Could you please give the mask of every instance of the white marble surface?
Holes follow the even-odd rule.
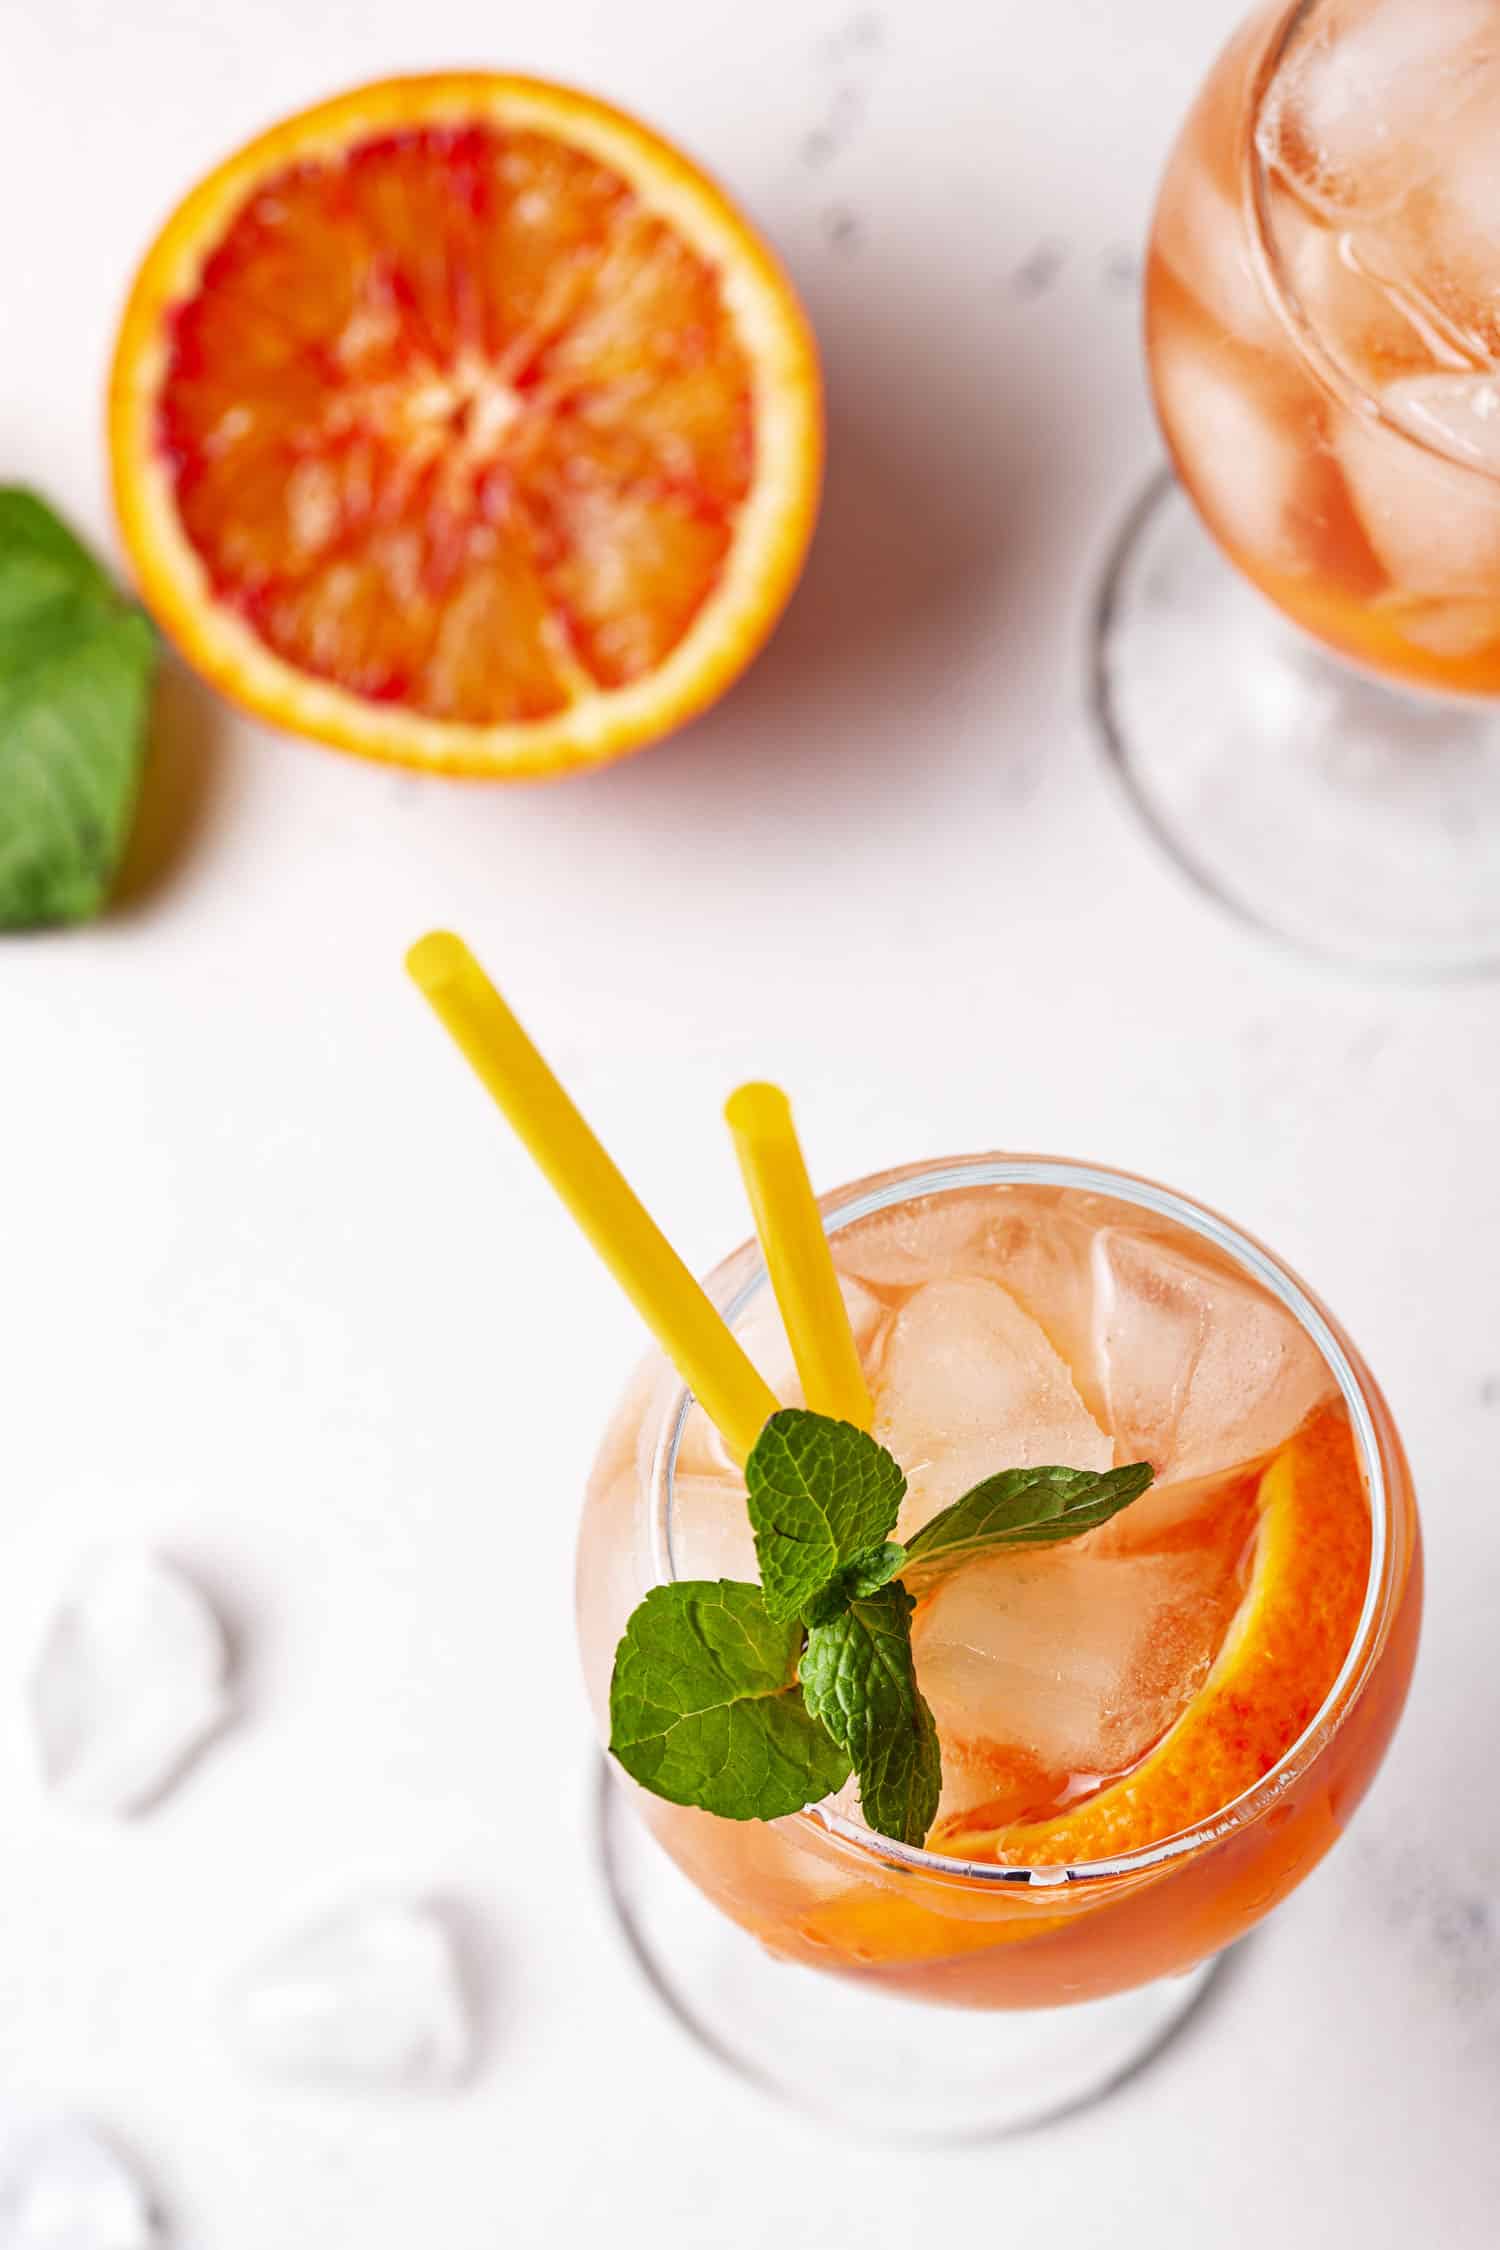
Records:
[[[476,59],[575,78],[641,110],[709,159],[785,248],[824,339],[832,403],[832,479],[813,567],[783,632],[739,694],[672,744],[593,780],[509,795],[409,782],[259,733],[176,684],[149,813],[158,880],[97,930],[5,945],[0,964],[0,1364],[5,1371],[0,1708],[12,1711],[55,1593],[83,1548],[103,1537],[147,1538],[197,1572],[234,1622],[245,1667],[246,1717],[158,1811],[120,1834],[70,1825],[40,1799],[19,1722],[0,1734],[0,2083],[90,2109],[148,2164],[186,2239],[219,2250],[475,2250],[596,2240],[809,2250],[993,2238],[1093,2246],[1492,2244],[1500,2182],[1500,1812],[1493,1772],[1500,1558],[1500,1201],[1495,1180],[1500,988],[1378,988],[1284,957],[1215,916],[1160,862],[1116,796],[1085,724],[1080,679],[1086,603],[1107,538],[1156,453],[1139,371],[1132,276],[1156,167],[1235,0],[553,0],[533,10],[462,0],[8,1],[0,88],[5,330],[0,360],[0,475],[31,478],[107,540],[99,428],[102,365],[128,267],[177,191],[237,138],[305,98],[382,70]],[[748,1072],[787,1081],[823,1182],[926,1153],[1000,1143],[1120,1161],[1201,1194],[1274,1242],[1344,1315],[1387,1386],[1413,1450],[1430,1527],[1430,1631],[1407,1725],[1353,1837],[1261,1938],[1188,2038],[1108,2105],[1018,2144],[943,2157],[848,2153],[715,2071],[653,2008],[613,1935],[586,1842],[590,1754],[570,1635],[571,1538],[591,1441],[638,1342],[631,1321],[443,1046],[398,972],[404,942],[435,919],[472,936],[688,1254],[706,1263],[744,1228],[718,1102]],[[238,2075],[220,2035],[220,1993],[245,1960],[300,1916],[365,1885],[467,1900],[490,2008],[487,2064],[467,2093],[399,2106],[264,2092]]]

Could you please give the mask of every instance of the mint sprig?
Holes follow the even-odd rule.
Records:
[[[637,1782],[664,1798],[736,1819],[774,1819],[820,1801],[857,1773],[864,1819],[879,1834],[920,1846],[935,1816],[942,1790],[937,1727],[916,1678],[910,1634],[916,1595],[979,1555],[1057,1543],[1098,1527],[1146,1491],[1154,1473],[1145,1462],[1101,1473],[1058,1467],[1013,1469],[987,1479],[931,1520],[907,1547],[891,1541],[907,1482],[892,1454],[855,1426],[790,1408],[770,1417],[746,1463],[748,1505],[763,1582],[681,1581],[655,1588],[633,1612],[616,1654],[611,1690],[611,1751]]]
[[[806,1606],[805,1621],[809,1628],[831,1622],[851,1603],[876,1593],[902,1572],[908,1551],[896,1542],[886,1542],[864,1552],[828,1582]]]
[[[768,1614],[781,1620],[805,1615],[809,1604],[844,1570],[884,1542],[897,1519],[907,1480],[893,1457],[871,1437],[851,1425],[799,1410],[782,1410],[768,1420],[745,1465],[748,1505]]]
[[[85,920],[105,905],[128,839],[143,759],[146,717],[157,652],[156,635],[142,612],[126,602],[105,572],[38,497],[19,488],[0,488],[0,929],[23,929]]]
[[[1100,1473],[1048,1466],[1004,1471],[985,1480],[926,1524],[906,1548],[900,1573],[909,1587],[925,1593],[938,1579],[979,1554],[1064,1541],[1099,1527],[1144,1493],[1154,1478],[1151,1465],[1143,1462]]]
[[[910,1625],[915,1600],[900,1583],[888,1583],[872,1594],[852,1600],[838,1615],[811,1628],[799,1673],[807,1707],[848,1755],[858,1775],[863,1816],[880,1834],[920,1847],[936,1814],[941,1788],[941,1763],[936,1723],[916,1681]]]
[[[658,1796],[735,1819],[776,1819],[840,1788],[850,1773],[851,1760],[807,1708],[797,1677],[804,1635],[798,1625],[770,1620],[759,1588],[731,1581],[681,1581],[653,1589],[632,1614],[616,1656],[611,1688],[611,1749],[633,1778]]]

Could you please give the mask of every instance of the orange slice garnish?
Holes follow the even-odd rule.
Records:
[[[478,73],[395,80],[363,88],[287,120],[234,155],[185,199],[151,248],[133,288],[117,345],[109,401],[116,508],[145,601],[191,663],[235,699],[274,723],[374,757],[465,774],[530,775],[600,762],[646,743],[704,708],[730,684],[769,633],[799,572],[815,515],[821,464],[821,396],[815,345],[788,281],[746,220],[687,160],[637,122],[583,95],[537,81]]]
[[[964,1819],[938,1825],[928,1849],[959,1857],[1043,1866],[1111,1859],[1142,1850],[1210,1821],[1263,1779],[1305,1731],[1324,1703],[1352,1646],[1368,1583],[1371,1548],[1370,1509],[1344,1416],[1326,1409],[1280,1452],[1260,1480],[1255,1557],[1251,1581],[1206,1683],[1154,1749],[1131,1771],[1055,1818],[978,1831]]]
[[[1371,1546],[1370,1510],[1345,1419],[1338,1410],[1324,1410],[1282,1451],[1260,1479],[1255,1563],[1249,1587],[1207,1682],[1161,1741],[1131,1772],[1058,1816],[993,1828],[958,1815],[934,1828],[926,1848],[954,1859],[1054,1867],[1120,1857],[1199,1826],[1222,1812],[1278,1764],[1320,1710],[1352,1646],[1367,1587]],[[1051,1909],[1058,1894],[988,1899],[982,1914],[898,1876],[859,1883],[809,1909],[794,1926],[799,1958],[832,1957],[855,1964],[900,1966],[939,1960],[1044,1936],[1092,1907],[1088,1893],[1069,1892],[1065,1911]],[[1024,1758],[1006,1776],[1020,1792],[1029,1778]]]

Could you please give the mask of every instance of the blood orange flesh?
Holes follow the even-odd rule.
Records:
[[[421,762],[545,766],[625,749],[711,698],[752,652],[789,590],[811,523],[818,463],[816,366],[795,300],[743,220],[665,144],[584,98],[521,81],[459,79],[370,88],[267,136],[189,198],[148,259],[120,340],[112,420],[117,490],[148,598],[209,671],[237,668],[246,700],[305,730]],[[335,699],[301,699],[297,683],[323,683]]]

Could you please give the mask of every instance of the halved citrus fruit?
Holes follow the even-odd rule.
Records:
[[[1260,1480],[1255,1555],[1250,1584],[1205,1684],[1153,1750],[1127,1774],[1053,1818],[978,1829],[967,1819],[940,1824],[929,1839],[929,1849],[960,1857],[1038,1866],[1083,1863],[1127,1855],[1200,1826],[1224,1811],[1275,1767],[1313,1720],[1329,1694],[1352,1645],[1368,1584],[1371,1547],[1370,1510],[1344,1416],[1324,1409],[1277,1455]]]
[[[470,775],[530,775],[600,762],[650,741],[708,705],[731,683],[770,631],[799,573],[816,511],[821,465],[821,395],[815,344],[788,280],[746,220],[687,160],[637,122],[578,92],[517,77],[472,73],[393,80],[363,88],[289,119],[235,154],[184,200],[149,251],[128,301],[110,380],[110,442],[117,511],[146,602],[192,664],[257,715],[354,752]]]

